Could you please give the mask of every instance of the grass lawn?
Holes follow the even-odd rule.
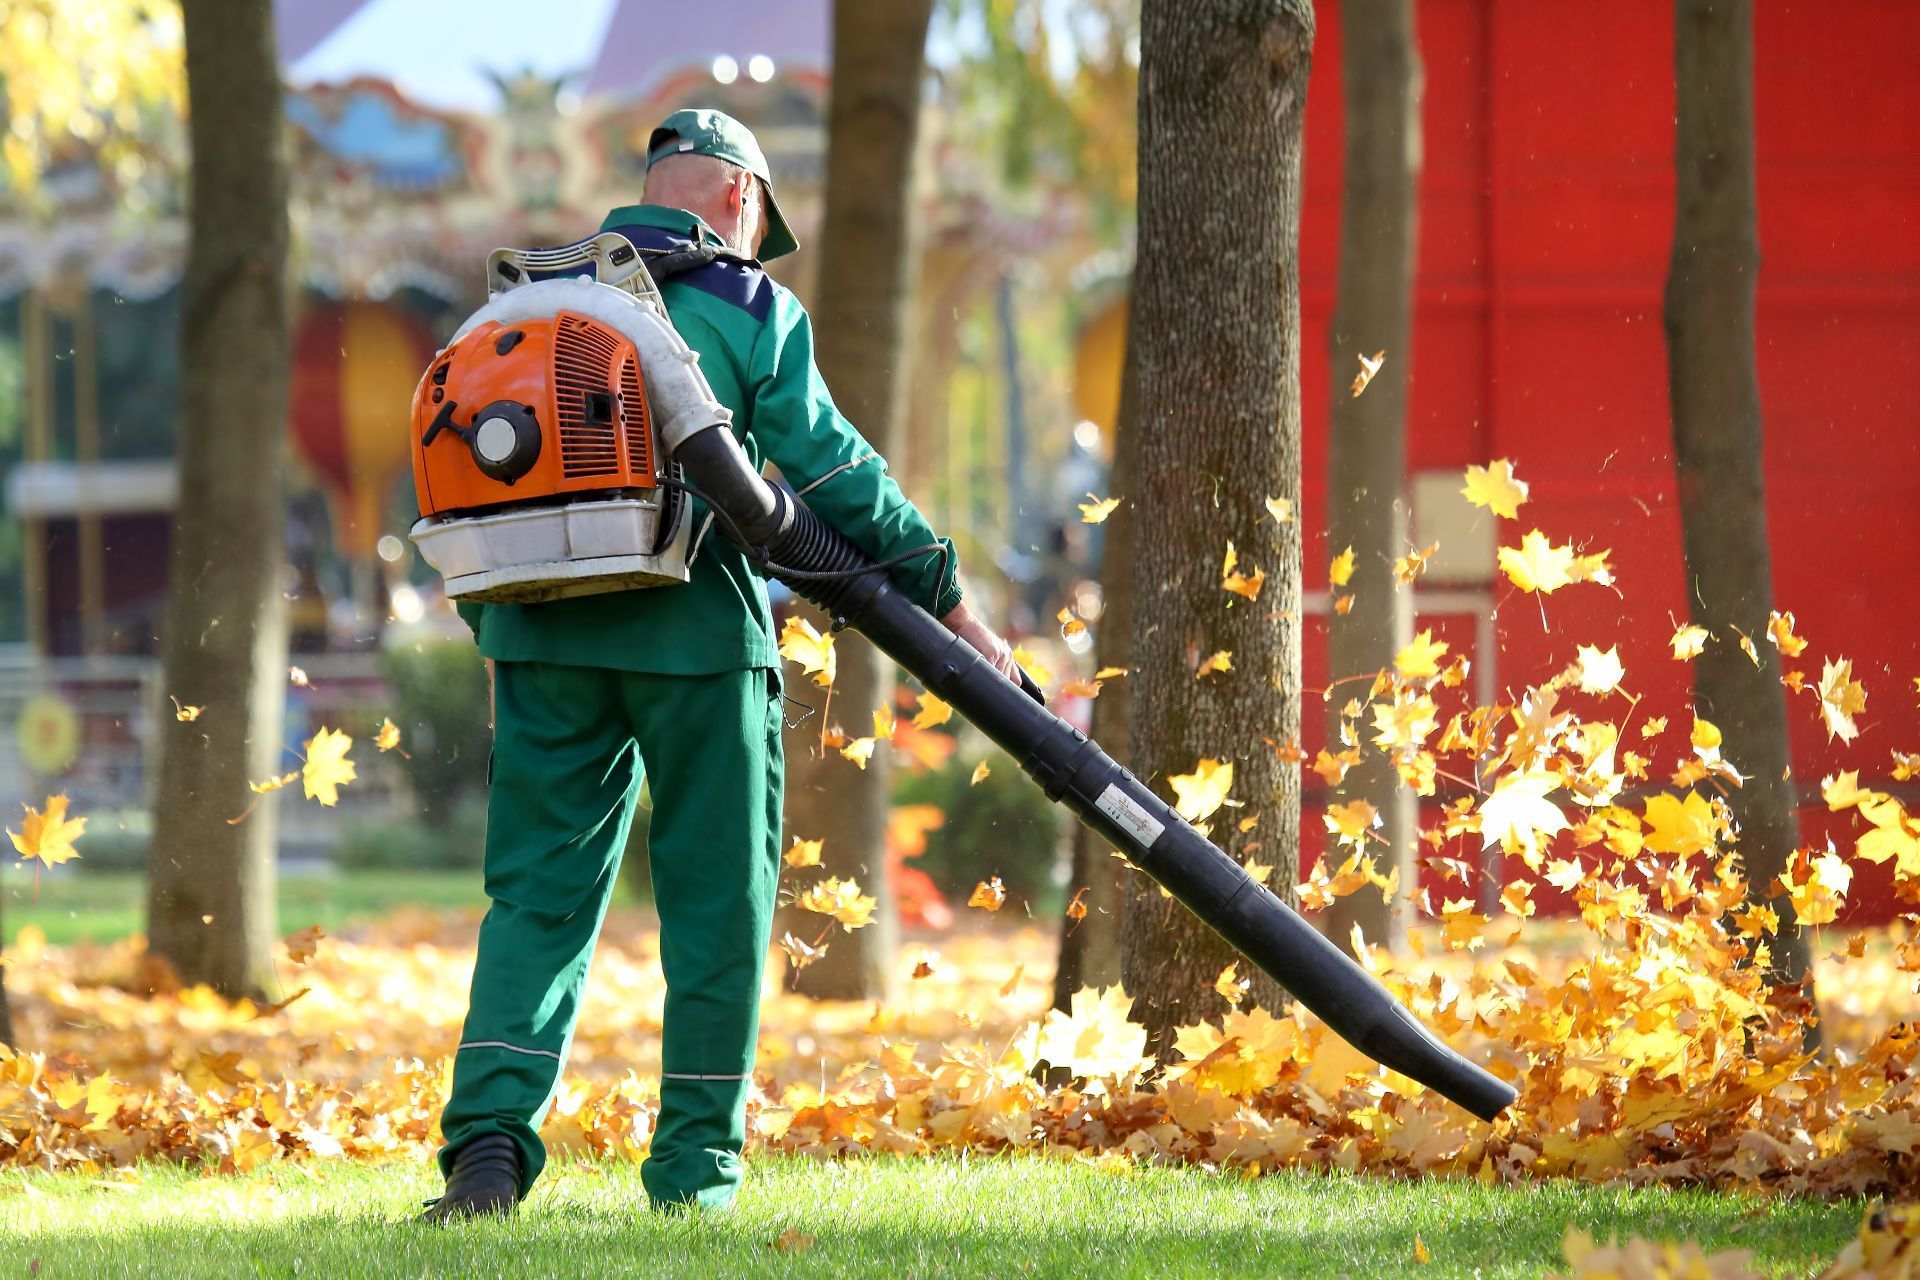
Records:
[[[667,1217],[646,1212],[636,1166],[552,1166],[516,1219],[429,1230],[409,1221],[439,1182],[420,1166],[310,1166],[318,1177],[284,1166],[236,1178],[203,1178],[174,1167],[153,1167],[131,1188],[77,1175],[0,1172],[0,1277],[187,1276],[644,1276],[921,1277],[1010,1275],[1128,1277],[1538,1277],[1561,1266],[1560,1245],[1569,1221],[1601,1237],[1629,1234],[1697,1240],[1708,1248],[1747,1248],[1773,1275],[1811,1276],[1858,1227],[1859,1205],[1740,1198],[1689,1191],[1604,1189],[1565,1183],[1489,1191],[1472,1182],[1406,1182],[1284,1174],[1250,1180],[1184,1168],[1118,1173],[1038,1159],[951,1158],[825,1163],[796,1158],[753,1159],[747,1187],[730,1213]],[[787,1253],[770,1247],[788,1231],[814,1237]],[[1416,1233],[1432,1256],[1426,1267],[1415,1262]]]
[[[65,944],[77,941],[109,941],[144,931],[146,881],[141,873],[115,871],[42,873],[36,893],[32,865],[13,863],[0,867],[0,946],[12,941],[29,922],[43,929],[50,943]],[[486,904],[479,868],[468,870],[366,871],[279,877],[279,924],[283,934],[316,922],[331,934],[349,922],[377,918],[405,905],[431,909],[483,908]]]

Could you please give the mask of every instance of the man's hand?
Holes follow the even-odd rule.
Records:
[[[963,601],[941,620],[945,626],[978,652],[1004,677],[1018,684],[1019,674],[1010,649],[1005,640],[974,616]]]

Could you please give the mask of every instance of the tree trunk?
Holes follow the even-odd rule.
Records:
[[[1121,977],[1120,942],[1127,885],[1122,863],[1114,858],[1111,845],[1083,823],[1073,824],[1069,893],[1079,893],[1087,914],[1079,920],[1064,919],[1053,988],[1052,1007],[1068,1010],[1073,993],[1084,987],[1110,985]],[[1140,503],[1136,500],[1138,436],[1134,409],[1135,345],[1132,339],[1132,317],[1138,313],[1130,307],[1120,402],[1114,426],[1114,457],[1107,493],[1123,500],[1106,522],[1099,576],[1103,594],[1101,615],[1095,629],[1095,659],[1098,667],[1129,667],[1133,658],[1133,579]],[[1128,760],[1132,675],[1109,685],[1093,703],[1090,734],[1115,760]]]
[[[932,0],[836,0],[826,188],[815,318],[818,364],[839,405],[882,456],[895,460],[904,438],[910,315],[917,251],[912,203],[925,49]],[[882,898],[871,925],[852,934],[836,934],[826,956],[799,974],[798,989],[821,998],[884,998],[889,990],[898,935],[897,916],[884,883],[890,764],[883,746],[862,773],[836,755],[796,761],[799,784],[789,808],[789,829],[825,841],[823,863],[831,874],[856,874],[867,891]],[[842,632],[833,702],[839,719],[854,738],[871,732],[871,712],[889,701],[895,681],[893,665],[863,639]]]
[[[1366,692],[1367,680],[1390,665],[1413,631],[1412,589],[1394,583],[1392,561],[1406,552],[1405,446],[1420,155],[1420,67],[1412,0],[1341,0],[1345,129],[1345,175],[1336,307],[1331,332],[1332,392],[1328,514],[1330,555],[1351,546],[1356,554],[1350,613],[1329,615],[1329,683],[1335,686],[1334,708]],[[1415,800],[1386,751],[1370,748],[1336,791],[1336,802],[1365,799],[1379,808],[1384,846],[1373,846],[1383,873],[1398,866],[1401,886],[1392,905],[1370,886],[1337,901],[1326,911],[1323,926],[1334,941],[1349,951],[1355,923],[1370,941],[1403,947],[1414,880]],[[1384,349],[1386,361],[1358,398],[1347,391],[1360,362]],[[1329,843],[1327,857],[1340,856]]]
[[[1287,899],[1297,878],[1300,774],[1261,739],[1292,740],[1299,731],[1301,563],[1300,523],[1277,524],[1265,511],[1264,497],[1300,498],[1300,340],[1297,260],[1304,112],[1314,28],[1309,0],[1144,0],[1139,107],[1139,226],[1134,288],[1140,521],[1134,570],[1133,755],[1137,774],[1168,792],[1167,775],[1191,772],[1205,756],[1235,762],[1232,794],[1244,807],[1219,809],[1210,819],[1211,836],[1235,857],[1273,866],[1268,885]],[[1215,977],[1237,956],[1217,935],[1143,877],[1130,877],[1122,973],[1157,1054],[1171,1054],[1172,1029],[1222,1012]],[[1229,540],[1239,549],[1239,572],[1267,574],[1257,602],[1222,591],[1222,556]],[[1280,986],[1240,962],[1254,1001],[1274,1011],[1286,1003]],[[1223,648],[1232,652],[1233,671],[1196,681],[1198,660]]]
[[[286,278],[288,226],[281,106],[271,6],[220,0],[184,0],[192,159],[191,234],[183,301],[180,481],[164,645],[165,691],[207,710],[190,724],[163,713],[148,900],[150,949],[189,983],[204,982],[231,996],[260,994],[272,972],[270,948],[276,932],[274,804],[262,802],[243,823],[228,825],[253,800],[246,783],[279,772],[285,683],[285,621],[281,590],[289,314]]]
[[[1794,787],[1784,776],[1791,760],[1778,650],[1760,642],[1758,666],[1739,648],[1735,631],[1763,636],[1773,604],[1764,487],[1763,427],[1756,366],[1755,290],[1758,267],[1752,87],[1752,14],[1750,0],[1679,0],[1676,10],[1676,227],[1665,302],[1674,447],[1691,617],[1715,638],[1695,661],[1695,701],[1700,713],[1722,728],[1729,758],[1748,776],[1727,798],[1739,828],[1739,848],[1754,897],[1765,896],[1799,844]],[[1779,898],[1780,932],[1769,939],[1774,977],[1785,983],[1807,981],[1806,998],[1812,1000],[1808,945],[1785,898]]]

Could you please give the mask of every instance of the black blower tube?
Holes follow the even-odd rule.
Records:
[[[1010,684],[974,650],[893,586],[884,572],[857,572],[874,562],[857,546],[752,468],[730,428],[700,430],[674,454],[691,482],[725,516],[751,556],[764,553],[770,571],[802,596],[861,632],[1014,757],[1048,796],[1073,812],[1356,1048],[1388,1067],[1422,1083],[1484,1120],[1492,1120],[1516,1099],[1516,1088],[1461,1056],[1413,1018],[1383,986],[1079,731],[1046,709],[1029,677]]]

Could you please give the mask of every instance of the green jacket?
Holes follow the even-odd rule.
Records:
[[[811,323],[799,301],[755,265],[722,260],[669,280],[661,289],[675,326],[694,350],[717,398],[733,412],[733,429],[756,466],[771,461],[796,491],[834,473],[804,496],[808,506],[876,559],[884,559],[937,541],[930,525],[887,473],[886,464],[835,406],[815,364]],[[778,665],[777,642],[764,580],[714,528],[700,544],[688,583],[523,605],[461,604],[458,613],[474,628],[482,655],[501,661],[534,661],[663,674],[700,675]],[[641,248],[669,248],[719,237],[691,212],[642,204],[615,209],[600,228],[621,232]],[[945,563],[932,551],[891,570],[893,581],[939,618],[961,601],[950,541]],[[698,532],[705,510],[696,503],[690,515]]]

